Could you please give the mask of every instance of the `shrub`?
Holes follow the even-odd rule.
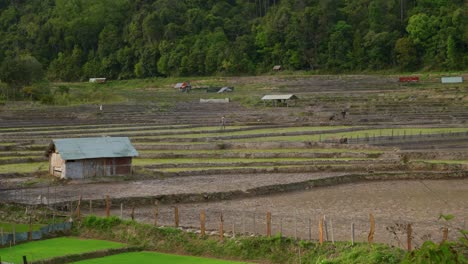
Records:
[[[83,221],[83,225],[84,227],[101,229],[102,230],[107,230],[122,223],[121,219],[115,216],[113,216],[106,218],[99,218],[93,215],[86,217]]]

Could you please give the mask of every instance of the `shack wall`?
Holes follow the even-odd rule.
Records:
[[[59,153],[51,153],[49,156],[49,174],[50,174],[57,177],[62,177],[62,175],[64,168],[65,161],[62,159]]]
[[[109,176],[120,175],[124,175],[131,174],[132,158],[130,157],[122,157],[120,158],[110,158],[88,159],[70,161],[66,161],[65,170],[66,171],[65,178],[74,179],[81,179],[95,177]]]

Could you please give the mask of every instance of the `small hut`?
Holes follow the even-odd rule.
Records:
[[[51,142],[47,150],[47,155],[49,158],[49,174],[65,179],[83,179],[93,177],[105,176],[124,175],[132,174],[132,158],[139,155],[127,137],[99,137],[97,138],[83,138],[61,139],[56,139]]]
[[[292,105],[293,100],[295,100],[299,98],[293,94],[286,94],[284,95],[266,95],[261,98],[261,99],[264,103],[265,107],[268,101],[271,101],[273,106],[275,107],[280,106],[284,106],[288,107],[291,105]]]
[[[273,71],[281,71],[282,70],[282,66],[280,65],[276,65],[273,67]]]

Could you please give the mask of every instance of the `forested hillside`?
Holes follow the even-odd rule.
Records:
[[[272,66],[279,64],[289,70],[318,70],[326,72],[333,72],[394,69],[407,71],[418,70],[462,70],[468,67],[468,32],[467,7],[463,0],[218,0],[98,0],[0,0],[0,57],[1,69],[0,78],[4,82],[14,82],[19,69],[31,71],[29,78],[34,79],[36,70],[43,69],[50,80],[72,81],[93,77],[105,77],[115,79],[139,78],[157,76],[184,76],[222,74],[246,74],[259,73],[271,70]]]

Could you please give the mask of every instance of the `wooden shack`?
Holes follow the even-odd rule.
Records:
[[[285,94],[283,95],[266,95],[261,98],[261,99],[264,103],[265,107],[268,101],[271,101],[273,106],[275,107],[280,106],[284,106],[288,107],[294,104],[294,100],[297,100],[298,98],[296,95],[292,94]]]
[[[56,139],[51,142],[47,150],[47,155],[49,158],[49,173],[63,179],[83,179],[93,177],[121,175],[129,175],[132,171],[132,158],[139,155],[127,137],[99,137],[97,138],[83,138],[61,139]]]

